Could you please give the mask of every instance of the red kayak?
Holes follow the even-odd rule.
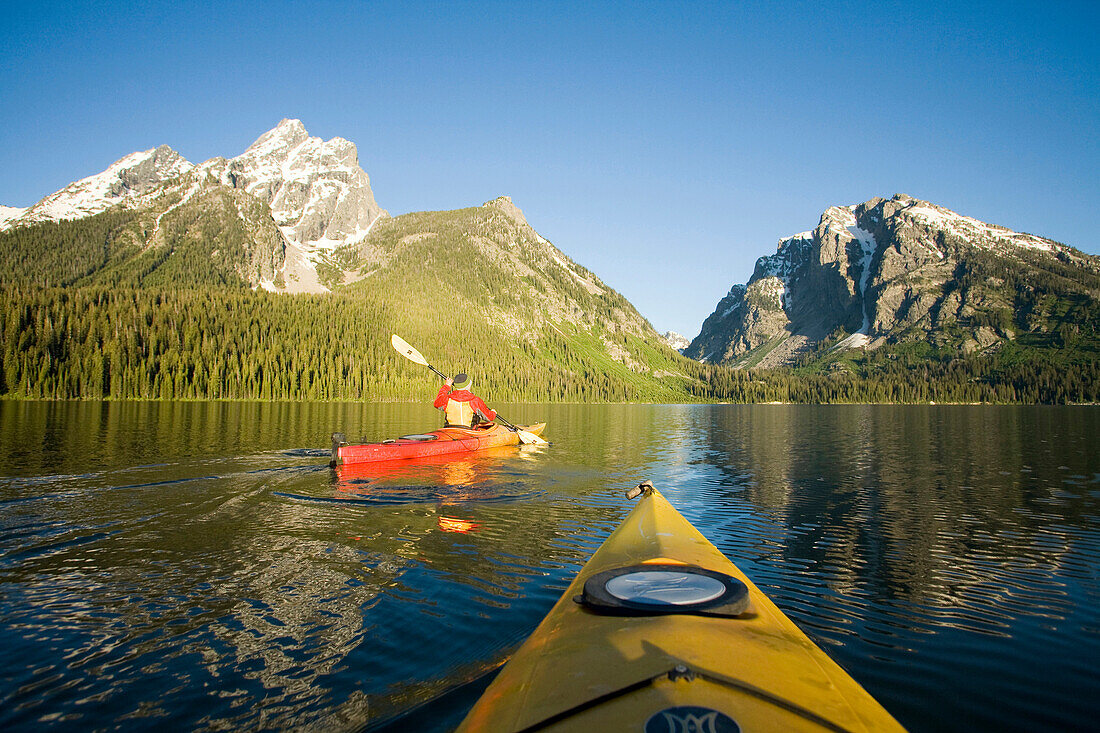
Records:
[[[500,424],[491,424],[480,428],[444,428],[422,434],[404,436],[380,442],[350,445],[344,444],[342,435],[334,433],[331,465],[350,464],[426,457],[458,453],[462,454],[494,447],[520,444],[518,431]],[[545,422],[527,426],[515,426],[519,429],[537,436],[545,429]]]

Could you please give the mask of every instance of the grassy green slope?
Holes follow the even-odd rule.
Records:
[[[465,370],[507,400],[540,397],[584,401],[680,401],[692,398],[685,385],[696,380],[697,365],[668,347],[626,299],[536,236],[533,230],[488,206],[453,211],[413,213],[382,222],[365,247],[343,253],[343,265],[363,278],[342,288],[348,297],[384,302],[393,316],[392,328],[424,352],[435,364],[450,371]]]
[[[362,271],[331,295],[279,295],[250,290],[237,273],[248,251],[248,235],[217,201],[176,209],[163,218],[157,238],[152,216],[115,211],[80,221],[31,227],[1,234],[0,323],[0,394],[20,398],[170,398],[427,400],[439,383],[427,371],[398,356],[389,345],[390,333],[401,333],[445,371],[469,370],[490,400],[683,401],[710,396],[704,368],[669,349],[627,301],[500,211],[483,207],[458,211],[413,214],[382,222],[363,251],[345,250],[332,259],[340,266]],[[335,285],[344,275],[335,266],[328,276]],[[228,253],[228,261],[211,254]]]

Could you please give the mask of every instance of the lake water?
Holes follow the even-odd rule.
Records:
[[[1095,729],[1100,710],[1100,409],[1089,407],[837,406],[497,406],[512,421],[548,420],[549,446],[508,448],[445,464],[334,471],[327,466],[330,432],[377,439],[434,428],[440,418],[429,406],[404,405],[181,403],[0,403],[0,729],[20,729],[452,729],[500,663],[532,631],[588,557],[629,510],[623,491],[648,478],[802,628],[913,731]]]

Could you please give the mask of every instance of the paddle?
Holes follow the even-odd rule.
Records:
[[[448,377],[429,363],[421,353],[397,335],[393,334],[391,338],[391,343],[396,350],[411,361],[427,367],[433,372],[446,381]],[[498,414],[495,419],[519,435],[521,443],[528,444],[548,444],[546,440],[530,432],[521,429],[504,419]]]

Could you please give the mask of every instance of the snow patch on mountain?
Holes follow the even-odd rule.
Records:
[[[163,184],[193,169],[193,165],[168,146],[164,145],[155,148],[130,154],[117,161],[102,172],[77,181],[54,193],[47,196],[21,214],[0,223],[0,229],[20,224],[78,219],[100,213],[116,205],[134,207],[147,203],[160,194]]]
[[[1059,246],[1051,240],[1025,233],[1016,232],[1005,227],[991,224],[969,217],[961,215],[944,207],[910,198],[909,205],[901,211],[935,228],[969,241],[976,246],[988,248],[994,244],[1010,245],[1049,252],[1056,252]]]
[[[759,289],[760,294],[766,297],[774,298],[774,301],[781,310],[786,307],[786,303],[789,293],[788,283],[784,279],[777,276],[771,276],[758,279],[753,285]]]
[[[0,205],[0,229],[3,229],[5,224],[9,221],[17,218],[23,215],[27,210],[27,208],[13,207],[4,206]]]
[[[776,254],[758,258],[753,278],[775,277],[781,279],[785,286],[790,284],[790,279],[803,263],[807,250],[813,243],[813,231],[807,231],[779,241]]]
[[[867,304],[866,293],[871,274],[871,264],[878,245],[872,233],[858,226],[853,207],[849,207],[850,223],[846,223],[847,229],[861,247],[862,257],[859,264],[861,273],[858,283],[858,293],[862,302],[863,320],[861,328],[853,336],[859,334],[868,337],[870,328],[870,319]],[[866,337],[862,343],[866,343]]]
[[[663,334],[663,338],[668,344],[672,348],[682,353],[682,351],[690,345],[690,340],[677,332],[673,331],[668,331]]]
[[[723,299],[719,302],[720,309],[723,304],[728,304],[719,316],[720,321],[738,310],[744,304],[747,288],[746,284],[734,284]]]
[[[163,218],[168,214],[187,203],[201,188],[201,180],[195,180],[180,201],[160,213],[156,218],[153,231],[150,237],[150,242],[155,241],[160,229]],[[238,209],[238,215],[243,217]]]
[[[723,311],[720,317],[724,318],[728,316],[738,310],[742,305],[743,301],[739,300],[736,301],[730,306]]]

